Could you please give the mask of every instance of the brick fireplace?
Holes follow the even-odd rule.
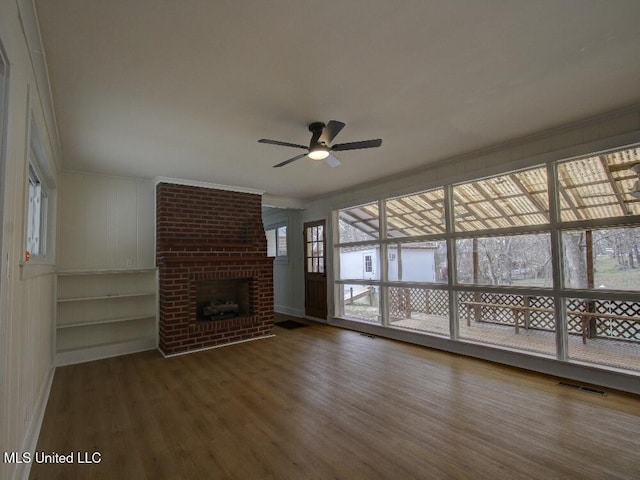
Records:
[[[156,262],[159,269],[159,347],[165,355],[180,353],[263,337],[271,334],[273,327],[273,259],[267,256],[266,239],[262,222],[261,195],[161,182],[156,185]],[[205,307],[215,314],[204,316]]]

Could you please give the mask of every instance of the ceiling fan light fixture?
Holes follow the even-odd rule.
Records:
[[[330,167],[335,167],[341,164],[340,160],[331,154],[331,152],[352,150],[367,149],[380,147],[382,143],[382,139],[375,139],[337,144],[332,144],[333,140],[346,124],[335,120],[330,120],[326,125],[321,122],[313,122],[307,127],[312,134],[311,140],[308,147],[298,144],[262,138],[257,141],[261,143],[295,148],[307,151],[288,159],[273,166],[275,168],[283,167],[306,156],[314,160],[323,161]]]
[[[329,156],[329,152],[325,149],[320,147],[309,151],[308,155],[311,159],[316,160],[323,160]]]

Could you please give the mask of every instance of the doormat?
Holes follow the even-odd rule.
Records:
[[[286,320],[284,321],[276,322],[275,325],[286,329],[294,329],[308,326],[307,324],[299,322],[292,320]]]

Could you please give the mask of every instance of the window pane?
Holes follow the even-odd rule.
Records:
[[[531,296],[515,294],[501,294],[478,292],[458,292],[459,324],[460,337],[466,339],[501,347],[530,351],[551,355],[555,355],[556,350],[555,335],[554,303],[553,298],[544,296]]]
[[[340,247],[340,279],[379,280],[379,267],[380,263],[378,246],[365,246],[361,247]]]
[[[277,243],[278,249],[277,256],[287,256],[287,226],[282,226],[277,229]]]
[[[559,183],[560,205],[561,210],[560,217],[562,221],[568,221],[588,219],[606,218],[640,214],[640,199],[632,194],[638,186],[639,175],[630,168],[640,163],[640,148],[632,148],[624,150],[565,162],[558,164],[557,169]]]
[[[449,320],[449,296],[447,290],[434,290],[423,288],[388,287],[389,319],[391,326],[437,334],[449,337],[450,333]]]
[[[442,282],[446,283],[448,279],[447,270],[447,253],[445,240],[435,242],[415,242],[390,244],[388,250],[388,269],[389,281],[420,282]]]
[[[40,200],[39,204],[40,212],[40,221],[39,230],[40,234],[39,239],[38,251],[40,255],[46,255],[47,224],[48,202],[48,198],[46,193],[44,189],[41,189]]]
[[[44,193],[40,181],[34,168],[30,165],[29,169],[28,188],[27,223],[27,242],[26,249],[33,256],[44,255],[42,247],[43,245],[40,240],[43,233],[42,226],[46,224],[45,210],[42,209],[42,200]]]
[[[387,232],[388,238],[396,238],[445,233],[444,196],[444,189],[438,189],[432,191],[386,200]]]
[[[547,176],[545,166],[533,169],[527,170],[458,185],[453,187],[454,201],[455,229],[459,231],[476,231],[486,229],[494,229],[533,225],[541,225],[549,223],[549,212],[547,188]]]
[[[564,266],[564,277],[565,287],[569,288],[586,289],[591,288],[613,290],[640,290],[640,228],[616,228],[588,231],[566,231],[562,235]],[[587,256],[587,251],[591,251],[591,257]]]
[[[267,242],[267,255],[270,257],[276,257],[276,229],[269,229],[265,231]]]
[[[546,287],[552,287],[551,257],[550,238],[549,234],[535,234],[533,235],[505,236],[468,239],[460,239],[456,241],[457,255],[457,275],[458,283],[465,284],[527,286]]]
[[[590,363],[600,364],[629,370],[640,371],[640,303],[632,301],[608,300],[595,298],[591,299],[583,299],[567,298],[566,302],[567,320],[567,329],[569,333],[568,350],[570,358]]]
[[[379,286],[375,286],[352,284],[346,285],[337,285],[338,295],[337,299],[338,303],[338,310],[342,312],[342,317],[348,319],[380,324],[381,323],[380,306],[379,307],[380,290]]]
[[[379,238],[379,212],[377,203],[372,203],[339,211],[339,243],[363,241],[375,239]]]

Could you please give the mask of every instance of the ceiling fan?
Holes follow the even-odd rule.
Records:
[[[267,139],[261,139],[257,142],[262,143],[303,149],[308,151],[275,165],[274,168],[282,167],[306,156],[315,160],[324,160],[326,164],[332,167],[337,167],[342,163],[330,153],[333,151],[341,151],[372,148],[379,147],[382,143],[382,139],[376,139],[330,145],[333,140],[344,127],[345,123],[333,120],[330,120],[326,125],[321,122],[314,122],[307,126],[312,135],[309,147],[302,145]]]

